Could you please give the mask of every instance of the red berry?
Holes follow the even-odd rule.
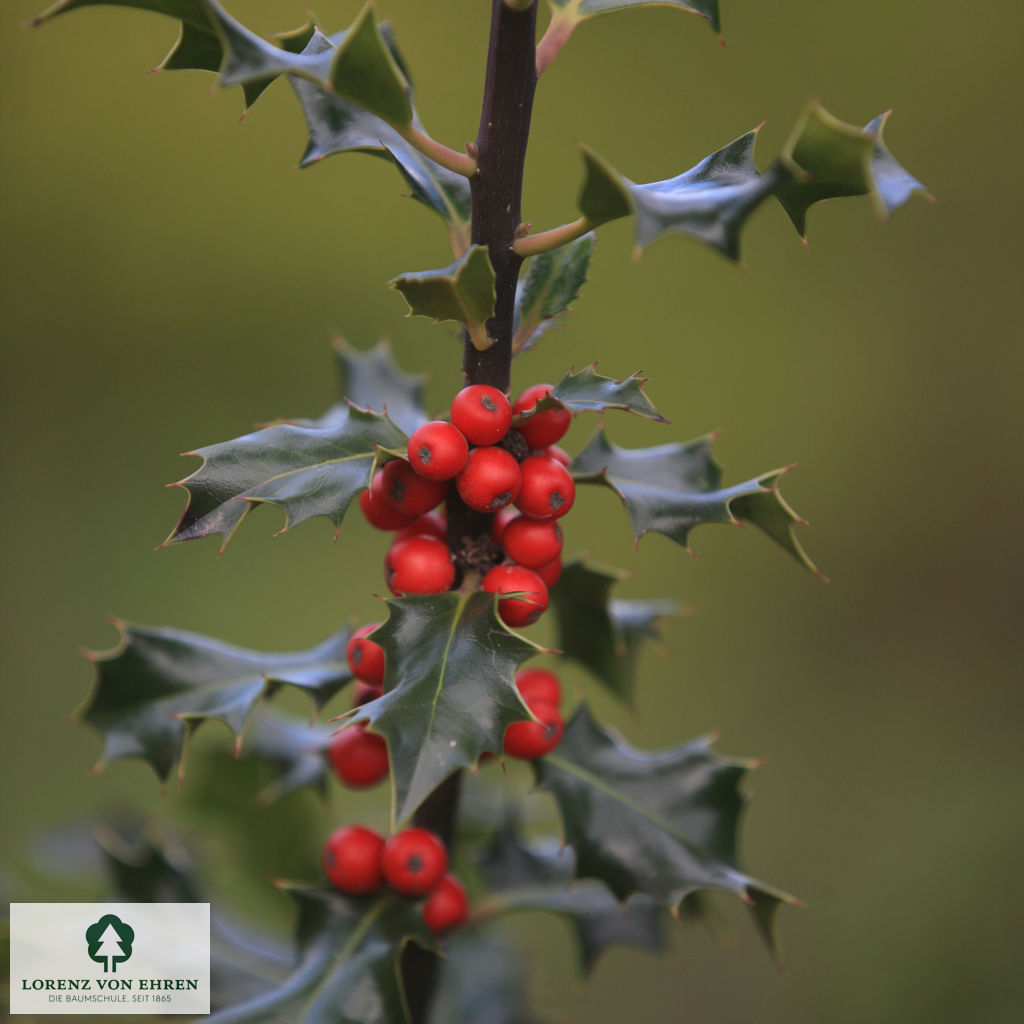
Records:
[[[515,684],[523,700],[531,710],[536,711],[536,706],[543,705],[549,705],[556,708],[560,705],[562,697],[560,683],[557,677],[550,671],[539,668],[532,668],[521,671],[516,675]]]
[[[395,533],[395,541],[409,537],[423,535],[435,537],[445,541],[447,528],[446,519],[441,513],[431,512],[420,516],[407,526],[402,527]]]
[[[415,430],[410,437],[408,448],[408,461],[416,473],[430,480],[441,481],[454,478],[463,467],[468,456],[468,446],[466,438],[458,428],[446,421],[430,421]]]
[[[530,720],[512,723],[506,730],[503,747],[506,754],[513,757],[526,760],[534,760],[547,754],[557,746],[562,737],[564,729],[563,720],[557,708],[543,703],[531,708],[538,721]]]
[[[365,638],[382,624],[372,623],[359,628],[349,640],[346,651],[347,662],[354,676],[360,680],[378,686],[382,685],[385,669],[385,654],[380,645]]]
[[[523,516],[519,516],[508,524],[502,536],[502,543],[507,556],[513,561],[528,568],[535,568],[550,562],[561,554],[563,543],[563,535],[560,526],[554,521],[539,521]]]
[[[505,529],[512,520],[518,517],[518,511],[513,507],[506,506],[494,514],[492,525],[492,536],[495,541],[500,543]]]
[[[558,408],[538,413],[515,427],[525,438],[531,449],[540,449],[554,444],[564,436],[571,422],[572,416],[568,409]],[[526,389],[517,399],[513,407],[515,414],[533,409],[540,400],[550,393],[552,386],[545,384],[536,384]]]
[[[572,460],[570,455],[557,445],[549,445],[540,451],[539,454],[552,458],[568,468]]]
[[[364,788],[375,784],[387,775],[389,767],[387,748],[384,738],[366,730],[365,724],[359,723],[342,729],[331,737],[327,750],[330,763],[341,781],[351,788]]]
[[[471,452],[465,467],[455,479],[456,487],[462,500],[473,509],[483,512],[493,512],[511,503],[519,493],[522,477],[519,465],[509,453],[498,447],[478,447]]]
[[[435,507],[444,499],[449,487],[448,481],[428,480],[417,474],[408,461],[401,459],[396,459],[386,464],[381,472],[383,479],[382,492],[387,503],[398,512],[414,518],[428,512]]]
[[[323,852],[323,865],[325,873],[332,884],[342,891],[351,894],[368,894],[376,891],[382,883],[381,855],[385,845],[382,837],[372,830],[362,826],[347,826],[335,830],[326,840]]]
[[[549,590],[555,585],[561,576],[563,567],[561,557],[556,557],[553,561],[537,567],[533,570],[544,583]]]
[[[431,892],[422,909],[424,920],[428,928],[434,935],[438,935],[462,923],[466,919],[468,908],[468,898],[465,890],[458,878],[449,873],[444,875]]]
[[[382,530],[394,530],[402,528],[410,524],[414,519],[394,509],[386,500],[383,493],[384,482],[382,473],[378,472],[374,477],[370,488],[360,493],[359,498],[359,504],[364,516],[371,525]]]
[[[548,606],[548,595],[546,586],[534,572],[518,565],[504,564],[491,569],[483,578],[482,585],[485,591],[501,595],[514,594],[519,596],[502,597],[498,602],[498,612],[505,623],[511,626],[525,626],[536,621]]]
[[[390,886],[401,895],[416,897],[426,894],[439,882],[447,867],[447,851],[441,839],[434,833],[423,828],[413,827],[398,833],[386,842],[381,858],[381,865],[384,877]]]
[[[395,595],[440,593],[450,588],[455,579],[455,571],[447,545],[442,541],[430,536],[415,536],[396,542],[389,550],[385,560],[385,573],[388,586]]]
[[[451,405],[451,420],[453,425],[458,428],[470,443],[476,445],[493,445],[505,437],[511,425],[512,409],[506,396],[496,388],[486,385],[469,385],[456,395]]]
[[[523,481],[515,504],[526,516],[541,520],[559,518],[571,509],[575,498],[575,484],[567,469],[555,460],[544,456],[531,456],[523,461],[521,468]]]
[[[358,707],[381,696],[383,691],[382,686],[368,683],[362,680],[357,680],[353,689],[352,702],[352,707]]]

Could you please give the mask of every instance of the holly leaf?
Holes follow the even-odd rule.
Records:
[[[794,536],[794,527],[805,522],[784,502],[778,489],[778,480],[787,470],[775,470],[727,488],[721,488],[722,471],[711,455],[711,438],[628,450],[609,441],[602,427],[569,466],[577,482],[606,485],[618,494],[625,506],[637,541],[648,531],[660,532],[689,550],[689,530],[706,523],[754,524],[807,568],[821,576]]]
[[[448,223],[457,252],[467,248],[471,204],[468,181],[465,177],[442,167],[418,151],[384,121],[347,99],[327,91],[310,81],[292,76],[290,81],[298,97],[307,123],[310,138],[299,165],[307,167],[332,154],[353,151],[370,153],[392,161],[410,186],[412,197],[432,210]],[[306,47],[306,53],[324,53],[336,46],[334,39],[317,30]],[[385,41],[393,57],[401,63],[401,58],[390,35],[385,35]],[[420,128],[419,120],[413,108],[413,124]]]
[[[524,844],[512,822],[496,834],[481,858],[480,867],[485,878],[495,891],[495,895],[477,905],[476,914],[534,911],[549,912],[566,918],[574,930],[582,973],[590,975],[603,951],[613,946],[628,946],[657,951],[665,949],[661,907],[651,899],[639,894],[632,896],[623,907],[604,884],[594,879],[584,879],[574,883],[574,859],[571,851],[554,839]]]
[[[285,35],[291,46],[277,46],[245,28],[212,0],[60,0],[33,20],[33,26],[72,10],[102,2],[161,13],[180,20],[180,36],[161,68],[216,71],[221,86],[242,85],[248,105],[275,79],[284,73],[305,78],[353,102],[375,116],[400,129],[412,127],[413,117],[409,87],[400,64],[390,51],[373,14],[372,2],[366,4],[351,26],[329,51],[293,52],[308,30],[304,28]]]
[[[812,101],[806,108],[783,148],[777,164],[787,173],[781,175],[775,194],[802,238],[806,238],[806,217],[809,207],[820,201],[832,198],[870,194],[881,216],[888,217],[917,191],[928,195],[926,188],[897,162],[884,144],[882,132],[891,111],[884,113],[862,128],[838,120],[816,101]]]
[[[622,701],[631,702],[634,689],[637,659],[643,641],[660,639],[658,624],[660,618],[677,613],[677,604],[670,600],[615,600],[610,595],[613,587],[629,575],[623,572],[585,565],[577,561],[566,564],[561,577],[550,594],[557,621],[557,646],[565,656],[579,662]]]
[[[512,349],[513,354],[531,348],[540,337],[566,315],[584,283],[597,238],[591,231],[581,237],[556,248],[529,258],[518,282],[515,301]]]
[[[122,758],[137,757],[147,762],[162,781],[167,778],[175,762],[183,759],[188,739],[203,722],[211,719],[225,723],[241,747],[242,734],[258,703],[286,686],[306,692],[318,710],[351,679],[345,654],[350,631],[346,628],[306,651],[267,654],[239,647],[193,633],[162,628],[152,628],[114,621],[121,635],[119,644],[111,651],[87,654],[96,667],[94,686],[75,718],[100,732],[105,744],[97,768]]]
[[[217,534],[224,536],[221,552],[252,507],[269,503],[280,507],[287,517],[282,532],[316,516],[326,516],[338,529],[353,498],[369,486],[379,449],[404,449],[408,437],[385,415],[352,406],[344,419],[333,418],[327,426],[307,426],[291,423],[279,423],[227,442],[206,446],[185,454],[201,456],[203,463],[194,473],[175,484],[189,491],[189,503],[180,521],[162,546]]]
[[[405,433],[410,434],[429,419],[423,407],[424,378],[422,374],[410,374],[403,371],[394,360],[389,344],[383,339],[371,348],[360,351],[341,339],[334,346],[340,380],[340,399],[316,420],[290,420],[293,424],[323,428],[336,427],[347,418],[351,405],[387,415],[388,419]]]
[[[245,733],[244,757],[258,760],[271,768],[274,777],[256,796],[257,805],[265,807],[294,792],[307,787],[322,795],[327,793],[325,751],[334,727],[278,713],[261,708],[254,716]]]
[[[710,22],[711,26],[716,32],[720,32],[718,0],[690,0],[686,3],[681,0],[548,0],[554,15],[559,18],[577,23],[598,16],[626,9],[644,6],[671,6],[699,16]]]
[[[485,751],[500,753],[507,725],[530,717],[514,686],[516,665],[539,650],[534,644],[508,630],[496,615],[496,598],[483,592],[449,593],[387,600],[389,618],[373,633],[373,640],[383,648],[387,659],[383,695],[351,712],[353,720],[370,722],[370,729],[387,740],[391,771],[393,830],[402,826],[435,788],[460,768],[475,766]]]
[[[585,163],[585,179],[578,206],[588,222],[594,225],[631,214],[635,216],[635,245],[638,253],[664,234],[671,232],[687,234],[712,246],[734,261],[740,257],[740,230],[756,208],[773,192],[778,177],[775,171],[761,176],[755,165],[753,155],[758,129],[754,129],[705,158],[692,168],[672,178],[639,185],[620,174],[604,160],[585,147],[580,147]]]
[[[777,198],[802,236],[806,235],[806,210],[815,203],[830,198],[870,194],[882,215],[888,216],[915,192],[927,193],[925,187],[896,162],[880,138],[888,114],[879,116],[864,129],[839,121],[814,101],[807,106],[776,161],[762,174],[757,168],[753,154],[759,127],[743,135],[676,177],[644,184],[632,182],[586,146],[580,147],[584,163],[584,180],[577,203],[585,226],[592,228],[621,217],[634,215],[636,253],[667,233],[684,233],[707,243],[731,259],[740,259],[741,231],[755,210],[771,195]]]
[[[539,787],[552,793],[560,809],[566,842],[576,850],[576,876],[601,879],[621,901],[638,892],[675,912],[687,895],[699,890],[733,893],[750,905],[763,938],[776,953],[775,915],[779,902],[796,903],[795,898],[740,871],[737,859],[739,817],[746,802],[739,785],[752,763],[721,758],[711,752],[709,739],[702,738],[668,751],[652,753],[634,749],[599,726],[583,704],[569,722],[557,750],[533,764]]]
[[[473,245],[451,265],[443,269],[406,274],[393,279],[389,284],[403,295],[409,306],[409,314],[430,317],[434,322],[455,321],[465,326],[476,349],[483,352],[494,343],[486,332],[486,322],[494,315],[495,301],[495,274],[486,246]]]
[[[214,1024],[253,1022],[279,1024],[409,1024],[410,1019],[400,976],[400,958],[405,945],[410,941],[432,950],[434,946],[418,906],[389,892],[372,899],[350,899],[330,891],[282,886],[298,907],[296,935],[299,953],[294,969],[286,978],[250,999],[215,1012],[207,1020]]]
[[[628,411],[645,418],[664,423],[668,422],[658,411],[642,389],[647,380],[635,373],[621,381],[596,373],[596,363],[575,372],[568,372],[537,405],[535,411],[540,412],[550,408],[564,407],[575,415],[583,411],[602,412],[614,409]]]
[[[430,1024],[536,1024],[537,1020],[527,1008],[525,996],[527,986],[524,968],[517,950],[509,945],[475,931],[461,930],[445,943],[444,958],[438,966],[438,982],[429,1017]]]

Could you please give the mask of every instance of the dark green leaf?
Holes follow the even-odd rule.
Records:
[[[410,127],[413,117],[408,84],[398,62],[391,53],[373,16],[372,4],[368,3],[329,52],[295,52],[295,45],[306,29],[280,37],[288,43],[279,47],[254,34],[228,15],[214,0],[60,0],[33,20],[36,25],[53,17],[78,8],[103,3],[148,10],[178,18],[181,25],[179,39],[162,66],[175,69],[191,68],[218,72],[221,85],[242,85],[249,105],[276,78],[285,73],[303,77],[342,96],[397,128]]]
[[[292,76],[290,80],[299,98],[309,131],[309,141],[299,166],[307,167],[329,155],[349,151],[367,152],[392,160],[412,189],[412,197],[437,213],[447,222],[458,252],[467,247],[470,215],[470,193],[466,178],[442,167],[422,154],[385,122],[347,99],[329,92],[312,82]],[[317,30],[306,49],[305,53],[320,53],[334,48],[333,40]],[[389,36],[386,41],[395,60],[401,59]],[[419,120],[413,110],[413,123],[419,126]]]
[[[739,785],[751,764],[724,760],[712,753],[707,738],[661,753],[640,752],[609,734],[596,723],[584,704],[580,706],[556,751],[534,764],[539,786],[553,794],[561,811],[566,841],[576,850],[576,875],[601,879],[621,900],[640,892],[674,911],[693,890],[709,890],[737,894],[752,907],[758,927],[774,949],[774,917],[779,901],[796,902],[794,898],[743,873],[737,865],[738,821],[745,804]]]
[[[419,906],[390,893],[371,899],[350,899],[325,890],[286,888],[299,910],[297,929],[299,960],[286,979],[246,1002],[230,1006],[206,1018],[213,1024],[256,1022],[270,1024],[408,1024],[409,1018],[398,967],[402,949],[409,940],[433,949],[433,942],[423,923]]]
[[[617,217],[635,214],[635,242],[638,252],[667,232],[684,233],[710,244],[732,259],[739,259],[740,232],[744,223],[765,198],[771,195],[778,176],[776,172],[760,175],[754,163],[753,152],[757,132],[756,128],[707,157],[691,169],[673,178],[645,184],[637,184],[620,174],[590,150],[583,148],[585,180],[579,203],[580,210],[591,224],[596,225]]]
[[[496,890],[496,895],[477,907],[478,914],[493,908],[496,912],[538,911],[554,913],[567,919],[573,927],[583,972],[589,974],[602,953],[611,946],[630,946],[659,951],[665,948],[662,926],[662,907],[647,897],[635,894],[623,907],[603,884],[590,878],[574,883],[573,853],[556,839],[523,844],[514,825],[509,825],[495,835],[479,866],[489,884]]]
[[[105,743],[99,764],[136,756],[150,764],[161,779],[166,779],[174,763],[183,756],[187,739],[202,722],[212,719],[225,723],[241,744],[241,734],[258,703],[285,685],[306,691],[318,709],[351,679],[345,655],[350,630],[345,629],[305,652],[265,653],[245,649],[193,633],[114,622],[121,634],[120,644],[109,652],[89,655],[96,667],[95,685],[77,717],[100,732]]]
[[[696,14],[709,21],[716,32],[720,31],[718,0],[651,0],[547,0],[558,17],[578,22],[601,15],[631,8],[645,6],[672,6],[687,12]]]
[[[429,418],[423,408],[424,379],[422,375],[405,373],[394,360],[388,343],[382,339],[375,346],[361,351],[340,340],[335,345],[340,381],[340,400],[316,421],[292,420],[294,424],[324,428],[336,427],[346,419],[351,405],[381,413],[386,413],[389,420],[409,435]]]
[[[308,787],[321,794],[326,794],[326,745],[335,728],[325,724],[312,723],[308,720],[269,711],[263,707],[254,717],[246,732],[242,755],[247,758],[257,759],[270,768],[274,778],[255,796],[259,806],[266,806],[297,790]]]
[[[754,523],[810,570],[820,575],[794,536],[794,527],[804,522],[783,500],[776,484],[785,470],[776,470],[728,488],[721,488],[721,469],[711,456],[711,438],[630,450],[611,443],[601,428],[569,467],[578,482],[603,484],[616,492],[625,504],[637,540],[649,531],[660,532],[689,550],[688,534],[693,527],[708,523]]]
[[[586,280],[586,276],[596,241],[596,236],[591,231],[578,239],[527,260],[516,291],[512,350],[514,354],[532,347],[536,340],[566,314]]]
[[[575,414],[586,411],[603,412],[614,409],[632,412],[642,417],[660,422],[667,422],[642,390],[647,379],[634,374],[622,380],[618,380],[598,374],[595,363],[577,372],[569,372],[555,385],[549,395],[537,403],[536,411],[543,411],[560,405]]]
[[[494,343],[486,332],[486,323],[494,314],[495,294],[495,274],[486,246],[473,245],[454,263],[443,269],[401,275],[390,282],[391,286],[401,292],[410,307],[409,315],[421,315],[431,318],[434,322],[455,321],[465,326],[475,347],[482,352]]]
[[[361,707],[353,714],[354,720],[371,722],[371,730],[386,737],[391,767],[392,821],[395,829],[405,823],[429,794],[459,768],[475,766],[484,751],[500,752],[506,726],[529,717],[513,683],[517,664],[537,651],[536,645],[509,631],[496,616],[494,597],[483,592],[466,594],[452,593],[388,600],[389,618],[372,636],[386,653],[385,694]]]
[[[526,1006],[526,979],[520,955],[516,949],[474,930],[457,932],[445,946],[444,957],[439,967],[438,988],[430,1010],[429,1024],[537,1024],[537,1020]]]
[[[677,604],[669,600],[614,600],[610,595],[613,586],[625,578],[627,574],[573,562],[566,565],[561,577],[551,592],[551,599],[557,619],[557,645],[564,655],[582,664],[623,701],[631,701],[634,689],[636,664],[640,646],[645,639],[659,639],[657,623],[660,618],[677,613]]]
[[[595,228],[610,221],[634,214],[634,205],[628,181],[600,156],[584,145],[578,145],[584,164],[584,181],[576,204],[590,227]]]
[[[896,162],[882,141],[882,132],[889,113],[881,115],[864,128],[841,122],[815,101],[807,106],[783,148],[776,165],[779,169],[779,181],[774,193],[802,237],[806,237],[806,214],[811,205],[824,199],[870,194],[883,215],[888,216],[918,191],[927,194],[925,187]]]
[[[735,261],[740,257],[741,232],[748,219],[766,198],[775,195],[801,234],[805,234],[806,210],[817,201],[836,197],[871,194],[883,215],[888,215],[917,191],[927,194],[924,187],[894,160],[880,138],[887,114],[875,119],[865,128],[844,124],[813,101],[805,110],[777,160],[762,175],[753,160],[757,129],[750,131],[674,178],[643,184],[632,182],[587,147],[580,147],[585,166],[584,181],[578,201],[585,225],[591,228],[622,216],[635,215],[635,241],[638,252],[668,232],[684,233],[707,243]]]
[[[326,426],[304,426],[283,422],[223,443],[207,446],[188,453],[201,456],[204,464],[191,475],[176,484],[189,490],[189,505],[165,545],[217,534],[224,537],[221,551],[252,507],[263,502],[278,505],[286,514],[285,530],[315,516],[325,516],[338,528],[352,499],[368,486],[379,449],[403,449],[408,439],[385,415],[353,407],[342,420],[330,415]]]

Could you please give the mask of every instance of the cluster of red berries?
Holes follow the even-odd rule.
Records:
[[[512,405],[500,390],[487,385],[471,385],[458,392],[450,407],[450,421],[433,420],[416,429],[409,439],[408,458],[388,461],[359,498],[364,517],[377,528],[398,531],[384,562],[387,584],[395,595],[441,593],[454,585],[457,571],[446,538],[445,519],[433,511],[454,486],[461,501],[477,512],[495,514],[493,538],[502,547],[505,561],[493,567],[483,576],[483,590],[501,595],[516,595],[499,599],[499,613],[510,626],[533,624],[548,606],[548,590],[561,574],[562,532],[556,520],[569,511],[575,499],[575,484],[567,468],[568,458],[556,445],[570,425],[571,413],[563,407],[536,412],[536,405],[552,390],[550,385],[538,384],[526,389]]]
[[[503,747],[505,753],[513,757],[526,760],[535,760],[551,752],[561,740],[565,728],[559,708],[562,696],[559,680],[551,671],[538,668],[529,668],[518,673],[514,682],[518,692],[537,720],[527,720],[511,724],[506,729]]]
[[[360,825],[348,825],[335,830],[326,840],[323,851],[323,866],[330,883],[348,895],[372,895],[386,884],[395,892],[410,899],[426,898],[422,910],[425,924],[437,936],[463,922],[468,911],[468,900],[464,887],[455,875],[447,871],[448,855],[444,844],[436,834],[426,829],[412,827],[397,833],[387,840],[370,828]]]

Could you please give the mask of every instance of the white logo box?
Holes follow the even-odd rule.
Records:
[[[208,903],[11,903],[10,908],[10,1014],[209,1014],[210,976],[210,916]]]

